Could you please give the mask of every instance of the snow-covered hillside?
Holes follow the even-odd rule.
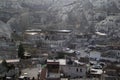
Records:
[[[0,20],[4,21],[4,17],[5,18],[5,22],[10,26],[12,30],[15,29],[18,31],[21,31],[25,29],[29,26],[31,25],[34,29],[34,27],[36,23],[40,25],[37,26],[44,26],[48,28],[56,27],[63,28],[71,28],[72,25],[72,29],[77,30],[80,32],[82,31],[85,32],[89,29],[92,29],[95,25],[95,27],[97,26],[98,27],[98,24],[100,24],[106,20],[109,16],[114,16],[119,14],[120,12],[119,0],[0,0],[0,8],[1,12],[0,16]],[[105,28],[107,27],[105,26],[100,26]],[[5,9],[7,13],[3,13],[5,12]],[[116,23],[112,23],[115,25],[116,25]],[[99,29],[97,28],[95,28],[95,29]]]

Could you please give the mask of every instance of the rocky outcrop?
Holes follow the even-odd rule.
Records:
[[[119,0],[0,0],[0,10],[1,10],[1,12],[4,12],[4,11],[8,13],[2,13],[2,14],[0,14],[0,20],[2,20],[5,21],[11,28],[13,30],[20,31],[21,32],[28,28],[28,27],[35,28],[36,25],[37,24],[37,27],[43,27],[43,28],[57,28],[57,29],[62,29],[65,28],[77,30],[78,32],[86,32],[86,31],[90,31],[90,28],[92,30],[95,27],[95,29],[98,29],[98,28],[96,28],[98,26],[98,24],[101,24],[103,20],[103,21],[106,20],[107,17],[114,16],[120,12],[119,3],[118,4]],[[3,14],[6,14],[5,16],[2,16]],[[116,25],[116,23],[113,23],[114,25]],[[106,26],[101,26],[106,28]],[[6,15],[9,15],[9,16],[6,16]],[[7,5],[8,3],[9,5]],[[1,16],[3,17],[1,18]]]
[[[0,36],[2,37],[3,36],[8,38],[12,37],[11,36],[12,31],[9,25],[1,21],[0,22]]]

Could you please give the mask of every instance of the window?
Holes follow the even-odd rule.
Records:
[[[76,68],[76,72],[78,72],[78,68]]]
[[[82,69],[80,69],[80,72],[82,72]]]

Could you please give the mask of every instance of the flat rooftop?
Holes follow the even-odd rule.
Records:
[[[9,60],[6,60],[7,63],[15,63],[20,61],[20,59],[13,59]],[[0,60],[0,62],[1,64],[3,60]]]

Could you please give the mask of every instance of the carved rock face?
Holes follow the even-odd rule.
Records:
[[[11,36],[11,31],[12,33],[10,26],[9,25],[4,23],[5,22],[0,21],[0,36],[2,36],[10,38]]]

